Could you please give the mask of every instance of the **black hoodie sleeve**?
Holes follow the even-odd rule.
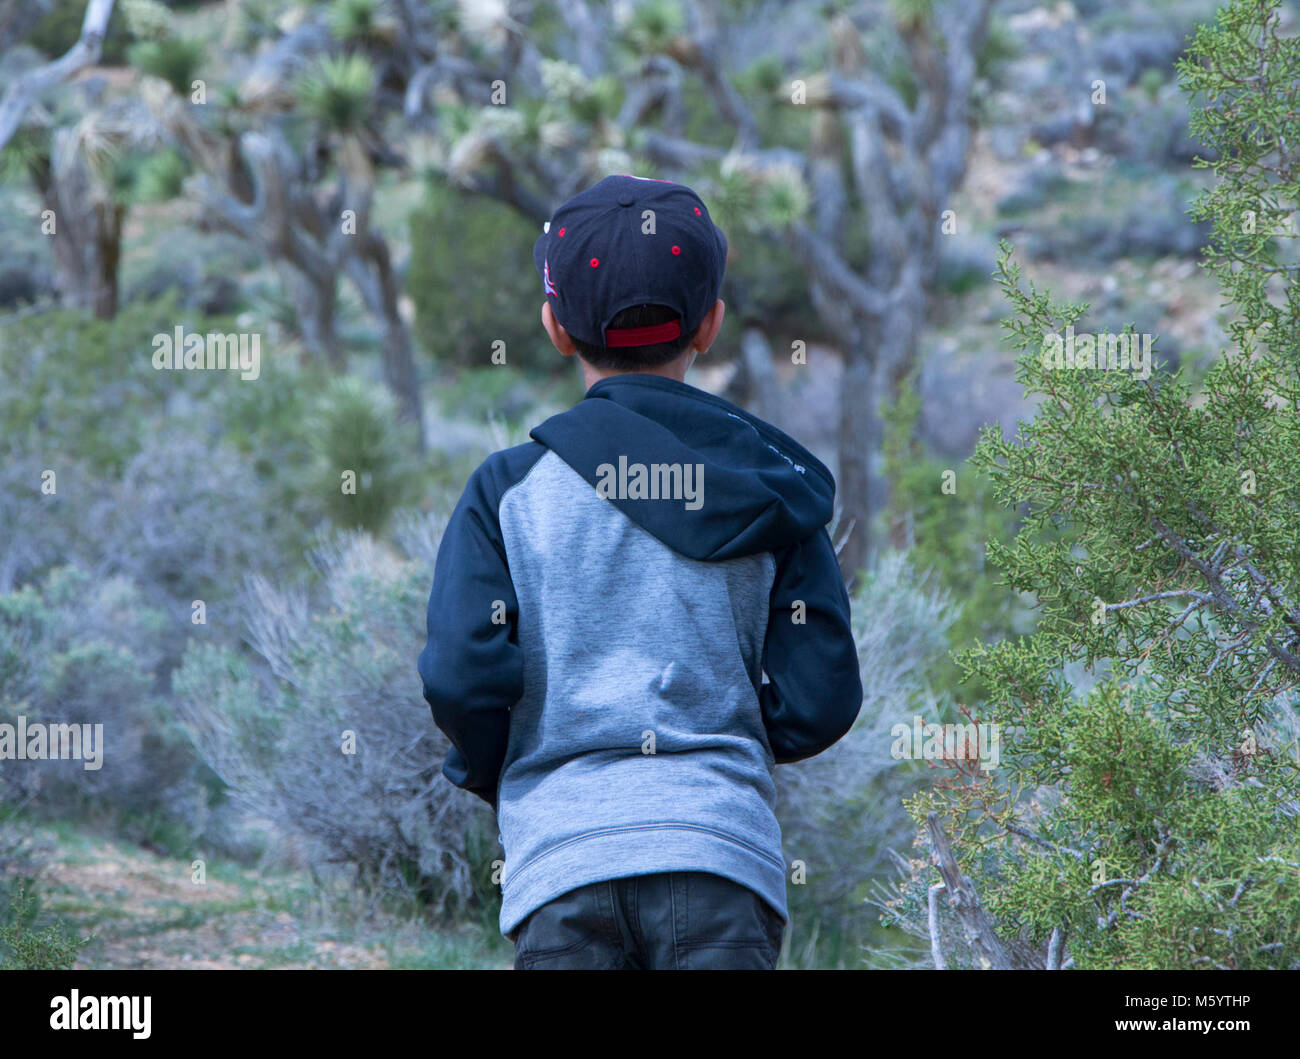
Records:
[[[438,727],[452,743],[441,772],[451,783],[475,794],[496,809],[497,788],[507,749],[511,709],[523,694],[523,654],[517,639],[518,602],[507,563],[498,517],[501,488],[490,462],[474,473],[448,523],[439,548],[427,616],[427,642],[418,661],[424,695]]]
[[[790,763],[816,755],[831,746],[849,731],[861,708],[863,696],[855,638],[851,630],[849,600],[830,539],[825,529],[777,554],[777,566],[764,649],[763,668],[771,682],[760,687],[760,706],[776,764]]]

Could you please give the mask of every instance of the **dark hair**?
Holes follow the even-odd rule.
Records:
[[[652,345],[632,347],[611,347],[595,346],[573,337],[574,345],[582,359],[593,366],[627,371],[660,366],[674,359],[687,349],[694,337],[693,333],[683,332],[676,339]],[[677,312],[669,307],[653,304],[630,306],[616,314],[610,322],[610,328],[649,326],[668,322],[677,318]]]

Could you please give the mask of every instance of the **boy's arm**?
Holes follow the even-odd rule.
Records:
[[[427,617],[428,639],[417,664],[435,723],[452,743],[441,772],[452,783],[475,794],[496,809],[496,791],[507,748],[511,710],[523,693],[523,653],[517,641],[518,602],[508,569],[497,513],[498,494],[483,467],[473,475],[445,530],[439,547]]]
[[[763,668],[771,682],[761,687],[759,704],[776,764],[790,763],[819,754],[849,731],[861,708],[863,697],[856,644],[850,625],[849,599],[829,537],[824,529],[777,555],[777,570],[771,596],[769,623],[765,640]],[[802,614],[802,624],[795,621]]]

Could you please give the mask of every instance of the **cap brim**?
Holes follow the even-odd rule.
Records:
[[[544,272],[547,244],[549,233],[543,232],[535,242],[533,250],[533,256],[536,269],[540,278],[544,278]]]

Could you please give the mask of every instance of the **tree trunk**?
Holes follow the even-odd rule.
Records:
[[[118,271],[121,247],[121,228],[125,210],[122,204],[111,202],[104,202],[96,205],[93,211],[95,219],[94,236],[97,242],[94,265],[99,269],[93,280],[92,299],[92,311],[97,319],[110,320],[115,316],[118,303]]]
[[[286,264],[286,280],[297,289],[295,304],[306,350],[313,358],[322,359],[338,374],[346,373],[347,359],[338,338],[336,327],[336,311],[337,293],[332,275],[327,282],[318,283],[311,276]]]
[[[910,288],[904,289],[879,341],[882,403],[892,405],[897,404],[902,388],[919,361],[919,347],[927,299],[925,287],[920,279],[911,279]],[[891,546],[897,550],[906,550],[913,545],[910,517],[892,502],[896,483],[891,480],[881,482],[893,514],[889,528]],[[911,451],[920,451],[911,437],[899,440]],[[881,423],[880,442],[883,448],[883,423]]]
[[[851,589],[870,560],[870,531],[873,512],[871,502],[871,454],[874,450],[873,427],[876,416],[876,372],[867,346],[861,344],[847,352],[841,388],[838,442],[839,459],[838,492],[841,509],[840,526],[849,531],[839,556],[841,571]]]
[[[87,165],[71,140],[73,130],[61,129],[54,132],[50,160],[31,167],[32,175],[46,208],[53,211],[55,226],[52,245],[57,285],[63,305],[93,313],[97,319],[112,319],[116,312],[118,296],[118,269],[124,206],[97,195]]]
[[[741,372],[743,376],[744,398],[743,403],[756,417],[770,422],[775,413],[776,391],[779,384],[772,358],[772,352],[766,336],[759,328],[749,327],[744,331],[741,341]]]
[[[399,312],[398,303],[399,293],[387,245],[382,237],[372,232],[368,235],[361,254],[350,258],[347,267],[371,313],[383,323],[384,335],[382,352],[385,382],[396,398],[401,419],[415,426],[418,432],[420,452],[425,449],[424,424],[418,376],[409,331]]]

